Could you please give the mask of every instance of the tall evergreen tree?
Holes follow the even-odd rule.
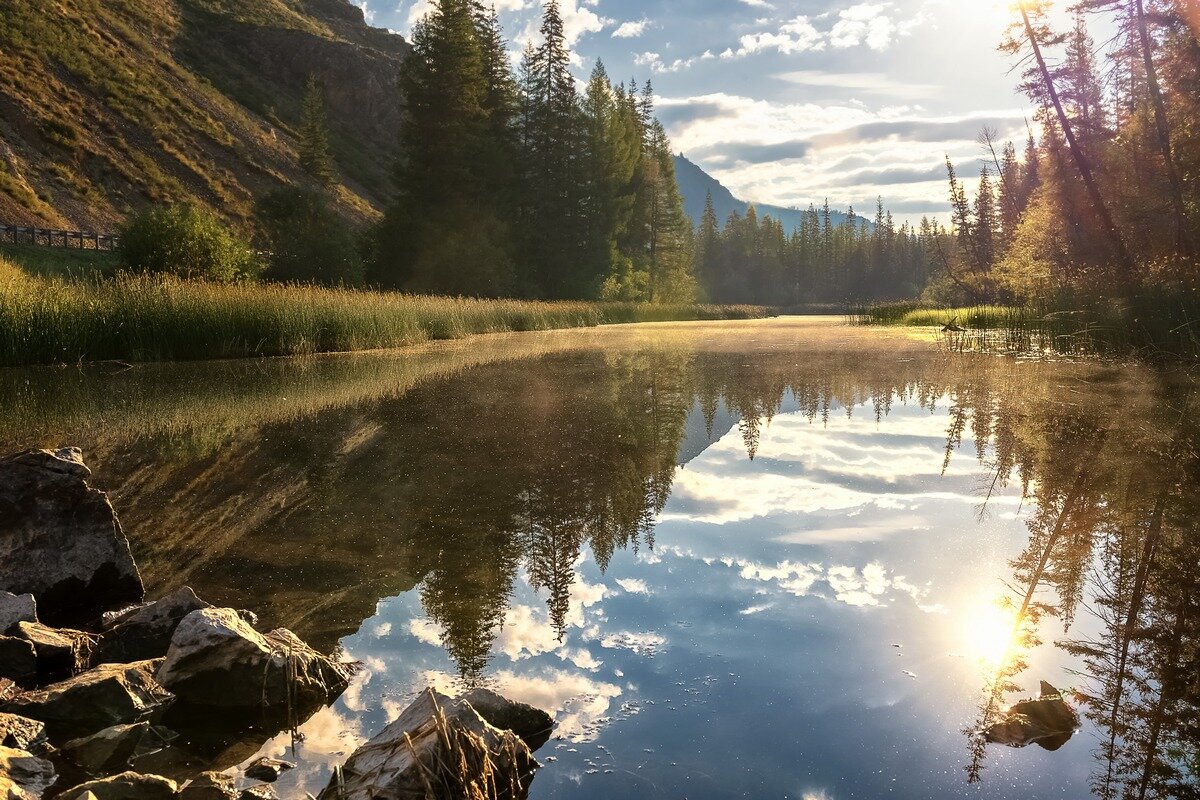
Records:
[[[329,187],[335,181],[335,167],[330,145],[325,96],[321,83],[315,74],[309,74],[301,108],[301,120],[299,132],[299,159],[302,169],[317,183],[323,187]]]

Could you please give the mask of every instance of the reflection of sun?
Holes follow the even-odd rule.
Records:
[[[963,641],[967,654],[989,666],[999,666],[1008,653],[1014,633],[1015,610],[1008,608],[1002,608],[994,604],[986,604],[979,607],[969,614],[964,623]]]

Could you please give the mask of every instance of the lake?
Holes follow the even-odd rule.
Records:
[[[5,449],[77,444],[118,510],[152,597],[187,583],[209,602],[257,611],[264,629],[285,625],[320,649],[338,649],[364,666],[345,695],[289,732],[214,740],[203,753],[155,768],[231,767],[264,752],[300,762],[278,785],[284,798],[319,792],[336,766],[429,685],[450,693],[481,684],[551,711],[558,725],[532,789],[533,798],[929,798],[1196,797],[1200,727],[1199,429],[1189,380],[1169,371],[1112,362],[1068,362],[940,352],[935,333],[847,327],[828,319],[787,318],[756,322],[667,324],[485,337],[394,352],[263,361],[0,371],[0,439]],[[1036,697],[1044,680],[1080,713],[1080,729],[1056,749],[986,744],[979,733],[1018,701]]]

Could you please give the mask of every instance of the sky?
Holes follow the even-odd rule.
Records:
[[[948,211],[944,161],[948,154],[967,176],[982,167],[978,133],[987,124],[1006,138],[1024,139],[1028,104],[1016,91],[1009,59],[995,50],[1011,18],[1006,0],[561,0],[568,34],[576,54],[576,75],[583,80],[600,58],[614,80],[652,79],[659,113],[676,148],[746,200],[803,208],[828,198],[833,206],[873,212],[877,196],[902,220],[917,221],[923,214],[945,219]],[[429,0],[356,0],[373,24],[407,34],[429,6]],[[515,55],[537,33],[540,0],[495,0]]]

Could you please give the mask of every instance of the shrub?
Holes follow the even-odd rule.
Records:
[[[174,206],[166,208],[153,208],[135,215],[128,220],[121,230],[120,260],[123,266],[138,272],[163,273],[189,278],[229,283],[256,277],[261,268],[250,245],[223,225],[215,215],[189,206]]]

